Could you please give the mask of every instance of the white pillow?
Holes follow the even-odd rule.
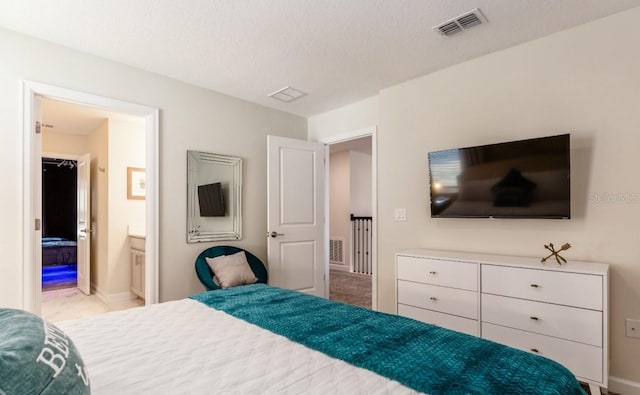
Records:
[[[212,258],[208,257],[205,257],[207,263],[213,272],[214,274],[214,281],[222,287],[225,288],[241,285],[256,283],[258,280],[249,265],[244,251],[241,251],[232,255],[224,255]]]

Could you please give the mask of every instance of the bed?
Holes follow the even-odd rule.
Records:
[[[92,394],[188,393],[193,394],[229,393],[333,393],[410,394],[423,392],[433,394],[584,394],[583,390],[572,374],[562,366],[548,359],[481,339],[398,316],[376,312],[262,284],[255,284],[197,294],[189,298],[57,324],[73,341],[81,354],[89,374]]]
[[[66,238],[58,237],[42,237],[42,265],[45,266],[55,265],[72,264],[77,262],[77,242]]]
[[[126,310],[53,325],[39,317],[20,310],[0,309],[0,394],[82,395],[93,394],[252,394],[256,393],[277,394],[416,394],[585,394],[575,378],[566,368],[548,359],[481,339],[398,316],[377,312],[263,284],[254,284],[198,294],[186,299]]]

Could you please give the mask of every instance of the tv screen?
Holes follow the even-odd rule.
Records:
[[[200,217],[218,217],[225,216],[225,210],[224,205],[223,192],[221,183],[215,183],[211,184],[203,185],[198,186],[198,196],[200,212]]]
[[[570,141],[569,134],[554,136],[433,152],[428,154],[429,175],[430,179],[431,217],[468,218],[553,218],[566,219],[570,218]]]

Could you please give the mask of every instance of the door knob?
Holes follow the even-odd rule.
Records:
[[[267,237],[271,237],[274,238],[280,236],[284,236],[284,234],[278,233],[275,231],[271,231],[273,232],[267,232]]]
[[[93,231],[93,229],[88,229],[84,228],[86,229],[81,229],[80,232],[83,233],[92,233]]]

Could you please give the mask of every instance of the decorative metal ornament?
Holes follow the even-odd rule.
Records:
[[[547,250],[551,251],[551,254],[541,259],[541,262],[545,262],[550,258],[554,256],[558,264],[562,265],[563,263],[567,263],[567,260],[558,254],[562,251],[567,250],[572,246],[568,243],[566,243],[561,246],[558,250],[555,250],[554,244],[550,243],[548,244],[550,245],[544,245],[544,246]]]

